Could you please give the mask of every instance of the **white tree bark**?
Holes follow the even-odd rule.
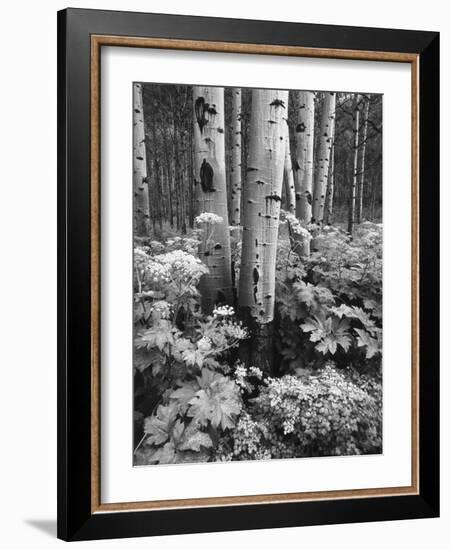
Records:
[[[241,88],[232,88],[232,137],[231,174],[231,195],[232,199],[231,210],[231,225],[236,226],[240,226],[241,222],[241,202],[242,180],[241,166],[242,164],[242,125],[241,121],[242,97]]]
[[[275,272],[279,219],[285,152],[286,119],[288,110],[288,91],[256,89],[252,91],[252,101],[249,154],[247,179],[244,189],[243,214],[243,240],[239,292],[239,303],[242,308],[248,308],[252,316],[261,324],[272,322],[274,316]]]
[[[321,121],[319,142],[315,160],[314,189],[313,196],[312,223],[322,224],[324,215],[325,199],[329,169],[330,155],[332,146],[332,142],[335,113],[336,93],[326,92],[324,98]]]
[[[361,164],[359,178],[358,191],[357,195],[358,197],[358,201],[356,211],[356,220],[359,225],[362,221],[363,213],[363,198],[364,192],[365,170],[365,164],[367,132],[368,126],[369,111],[370,103],[368,99],[365,102],[363,129],[362,143],[361,150]]]
[[[142,94],[142,84],[138,83],[134,83],[133,88],[133,184],[135,205],[134,212],[134,231],[136,236],[148,236],[150,231],[149,192],[147,174],[146,151],[144,123],[143,103]]]
[[[335,167],[335,160],[334,156],[335,148],[335,116],[334,118],[332,128],[332,141],[331,145],[328,178],[325,207],[324,222],[329,226],[332,222],[334,192],[335,175],[334,173]]]
[[[332,223],[333,210],[334,188],[334,182],[335,184],[334,175],[334,165],[335,167],[334,159],[334,144],[332,144],[330,164],[329,165],[329,172],[327,190],[326,195],[326,199],[324,219],[324,223],[327,225],[331,225]]]
[[[312,214],[313,161],[314,141],[314,116],[315,112],[313,92],[298,92],[297,97],[297,104],[296,147],[296,159],[294,164],[295,172],[296,208],[296,216],[306,223],[310,223]]]
[[[273,344],[273,328],[275,293],[275,274],[279,221],[285,154],[285,129],[288,110],[288,91],[253,89],[252,94],[249,153],[246,182],[243,189],[243,231],[241,265],[239,287],[239,305],[241,314],[250,330],[251,337],[244,342],[241,348],[242,357],[246,364],[261,368],[264,372],[271,373],[274,359]]]
[[[209,269],[209,274],[203,276],[200,283],[203,310],[208,313],[212,310],[216,303],[233,303],[230,244],[225,165],[224,118],[224,89],[219,87],[193,86],[194,123],[194,155],[195,199],[197,215],[206,212],[215,214],[223,220],[219,223],[207,224],[205,228],[203,240],[199,249],[199,256]]]
[[[289,212],[293,214],[295,213],[296,202],[295,197],[295,190],[293,170],[291,155],[289,133],[289,127],[287,122],[285,130],[285,146],[284,169],[284,183],[286,202],[286,207]]]
[[[352,235],[355,218],[356,190],[357,186],[358,164],[359,142],[359,107],[358,103],[359,99],[358,97],[354,100],[353,113],[353,129],[354,137],[353,160],[353,172],[348,220],[348,233]]]

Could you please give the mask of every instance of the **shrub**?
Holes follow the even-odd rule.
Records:
[[[381,407],[381,384],[372,379],[362,378],[354,369],[340,371],[328,365],[314,373],[305,373],[302,378],[286,375],[280,378],[267,378],[259,394],[241,414],[232,436],[225,439],[216,451],[219,460],[241,460],[338,455],[381,453],[381,432],[382,428]]]

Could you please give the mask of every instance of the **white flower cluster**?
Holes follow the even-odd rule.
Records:
[[[208,272],[208,268],[201,262],[201,260],[190,254],[181,250],[175,250],[173,251],[155,256],[146,268],[147,274],[154,282],[169,282],[171,279],[183,282],[194,281],[198,281],[202,275]]]
[[[240,388],[243,393],[251,393],[254,389],[254,384],[251,382],[250,377],[255,377],[261,380],[263,378],[263,374],[261,370],[255,367],[246,368],[243,363],[238,363],[235,368],[234,377],[235,382]]]
[[[254,376],[259,379],[262,379],[263,377],[263,372],[258,367],[252,366],[249,369],[250,375]]]
[[[227,336],[235,340],[242,340],[248,338],[248,333],[246,329],[242,326],[241,322],[238,323],[231,321],[224,324],[223,327]]]
[[[134,249],[134,263],[136,268],[141,272],[146,266],[150,259],[148,254],[142,249],[144,248],[136,247]]]
[[[183,249],[187,252],[191,254],[195,254],[197,253],[200,241],[196,238],[185,237],[183,240]]]
[[[164,300],[158,300],[152,304],[152,313],[158,317],[162,319],[167,319],[170,317],[171,309],[172,308],[171,304]]]
[[[310,223],[306,225],[306,229],[309,231],[317,231],[318,229],[318,225],[315,223]],[[335,228],[332,229],[335,230]],[[328,226],[331,227],[333,226]]]
[[[213,316],[216,317],[220,317],[220,316],[224,317],[229,316],[233,316],[235,313],[234,308],[231,306],[225,305],[223,306],[216,306],[213,310]]]
[[[147,281],[157,284],[169,283],[171,279],[169,270],[167,266],[163,264],[156,261],[150,260],[145,267],[145,276]]]
[[[295,235],[298,235],[305,239],[311,239],[312,237],[309,231],[303,227],[299,220],[294,215],[290,213],[286,213],[286,219],[290,225],[291,229]]]
[[[198,350],[204,352],[210,351],[212,346],[212,343],[210,338],[206,337],[202,337],[197,343]]]
[[[195,222],[197,225],[208,224],[219,224],[223,222],[223,218],[220,216],[213,213],[207,212],[203,212],[195,218]]]
[[[148,259],[149,256],[148,255],[141,247],[135,247],[134,250],[134,254],[135,260]]]
[[[248,375],[246,367],[242,364],[240,364],[236,367],[235,374],[235,381],[238,386],[245,390],[251,389],[249,384],[246,380],[247,375]]]
[[[306,390],[301,382],[291,375],[287,375],[280,379],[275,379],[271,378],[266,381],[270,384],[271,390],[270,406],[272,410],[281,412],[282,422],[282,427],[285,435],[293,432],[301,414],[300,405],[305,396]]]

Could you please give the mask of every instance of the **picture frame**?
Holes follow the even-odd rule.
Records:
[[[58,537],[64,540],[82,540],[297,526],[437,517],[439,513],[439,222],[439,33],[431,32],[153,14],[77,9],[66,9],[58,13]],[[100,496],[100,200],[100,52],[104,46],[266,55],[407,63],[411,65],[412,139],[412,433],[412,477],[410,486],[258,495],[192,499],[175,499],[171,501],[102,503]]]

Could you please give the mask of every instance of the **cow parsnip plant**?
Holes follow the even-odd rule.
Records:
[[[278,257],[276,296],[279,327],[277,344],[285,366],[290,370],[323,365],[332,359],[341,366],[351,365],[358,366],[379,365],[382,347],[382,227],[378,224],[366,222],[358,227],[352,239],[345,231],[335,227],[325,227],[315,235],[315,245],[319,249],[308,257],[300,258],[286,245]]]
[[[141,422],[143,434],[135,450],[136,464],[147,464],[207,460],[209,451],[222,432],[233,427],[242,406],[241,394],[235,382],[224,374],[230,369],[224,358],[248,335],[244,327],[236,320],[233,308],[225,306],[215,308],[210,316],[200,314],[198,285],[200,278],[208,270],[197,257],[183,249],[175,249],[161,254],[158,242],[137,247],[134,254],[135,274],[135,353],[134,366],[141,381],[140,392],[148,388],[158,388],[158,394],[153,398],[151,414],[147,416],[141,413],[138,418]],[[170,239],[169,247],[177,244],[185,248],[188,241]],[[192,238],[188,243],[190,247],[196,244]]]

